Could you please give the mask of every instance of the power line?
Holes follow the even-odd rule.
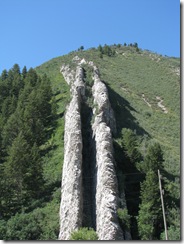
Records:
[[[124,175],[146,175],[146,173],[128,173],[126,174],[121,174]]]

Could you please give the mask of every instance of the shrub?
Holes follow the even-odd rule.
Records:
[[[70,241],[71,240],[98,240],[98,237],[95,231],[91,228],[83,227],[85,228],[80,228],[80,229],[71,233]]]
[[[128,228],[129,230],[130,226],[130,217],[131,217],[128,213],[128,211],[125,207],[124,209],[120,208],[117,210],[118,217],[122,223],[123,228]]]
[[[2,220],[0,220],[0,240],[2,240],[6,239],[6,221]]]
[[[168,229],[168,240],[176,241],[177,240],[181,240],[180,227],[170,226]],[[166,240],[165,233],[165,231],[161,233],[161,240]]]
[[[42,216],[35,215],[30,213],[31,214],[17,214],[13,217],[7,222],[6,239],[7,240],[39,240],[41,233],[41,229],[39,225],[39,222],[42,217]]]

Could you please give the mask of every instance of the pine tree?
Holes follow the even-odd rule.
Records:
[[[140,208],[138,218],[137,217],[138,222],[138,226],[139,234],[142,240],[154,240],[159,239],[161,233],[163,229],[162,208],[161,210],[160,194],[158,180],[158,169],[163,170],[163,154],[160,145],[157,143],[153,143],[155,144],[150,145],[148,149],[147,154],[144,160],[144,170],[146,174],[145,181],[141,185],[141,203],[139,207]]]
[[[0,107],[1,109],[2,105],[3,102],[5,98],[6,100],[6,97],[10,95],[10,93],[12,85],[13,76],[12,75],[12,71],[6,72],[8,71],[4,70],[1,77],[0,82]],[[10,78],[9,76],[10,73]]]
[[[19,206],[20,209],[22,205],[27,205],[26,201],[32,201],[32,198],[36,199],[40,197],[40,193],[43,186],[42,166],[41,157],[40,159],[39,149],[35,143],[32,147],[28,143],[21,132],[20,132],[13,142],[11,147],[9,147],[8,152],[7,160],[4,164],[4,177],[6,177],[10,190],[10,194],[8,195],[9,201],[7,198],[5,203],[16,207],[12,211],[16,210]]]
[[[11,93],[11,95],[13,95],[17,97],[18,98],[20,92],[23,88],[24,87],[24,83],[22,78],[20,74],[18,75],[19,74],[15,74],[15,76],[12,82]]]
[[[122,143],[121,143],[124,149],[126,154],[130,159],[132,163],[136,163],[135,162],[140,160],[141,156],[140,152],[138,150],[138,145],[136,136],[132,130],[124,128],[122,131]]]
[[[151,210],[151,203],[149,202],[147,203],[145,203],[140,206],[139,214],[137,220],[138,218],[138,227],[139,235],[141,238],[141,240],[153,240],[154,227],[153,224],[154,219],[153,218],[153,214]]]
[[[6,78],[7,80],[8,74],[8,73],[6,69],[5,68],[2,72],[1,76],[1,80],[4,81]]]
[[[158,239],[162,229],[163,229],[162,212],[160,199],[160,195],[157,174],[156,174],[151,170],[147,173],[145,181],[141,184],[141,201],[139,213],[138,218],[138,228],[140,237],[144,240],[153,240]],[[146,228],[144,227],[147,226]],[[150,231],[147,230],[149,229]]]
[[[111,48],[107,45],[105,44],[103,48],[103,53],[107,55],[108,56],[112,56],[112,52]]]
[[[9,117],[9,116],[15,112],[17,103],[17,98],[13,95],[14,96],[10,96],[6,97],[6,98],[3,103],[2,106],[2,115],[5,120],[6,121]]]
[[[156,142],[152,144],[148,147],[147,155],[145,156],[144,163],[144,169],[145,173],[149,171],[150,170],[152,170],[157,174],[159,168],[162,172],[163,168],[163,164],[164,160],[163,157],[163,153],[159,143]]]
[[[24,80],[27,74],[27,69],[25,65],[22,70],[22,76]]]
[[[20,75],[20,68],[18,64],[14,64],[14,65],[11,70],[12,70],[13,74],[16,75]]]
[[[22,117],[23,119],[23,111],[21,108],[20,110],[16,110],[13,114],[11,114],[3,128],[2,135],[2,143],[4,148],[7,148],[12,145],[12,143],[14,140],[18,135],[24,129],[23,122]]]
[[[30,68],[27,73],[26,75],[25,82],[25,83],[29,83],[33,88],[35,86],[38,80],[38,76],[36,72],[33,68]]]

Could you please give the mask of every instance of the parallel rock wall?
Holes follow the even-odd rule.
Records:
[[[118,199],[118,195],[117,188],[118,190],[116,174],[114,166],[113,152],[112,137],[112,130],[116,130],[115,123],[115,119],[110,104],[108,96],[108,92],[105,84],[101,82],[97,72],[95,72],[94,79],[94,84],[92,89],[94,98],[94,102],[97,103],[98,109],[99,111],[95,118],[93,128],[96,144],[96,160],[97,174],[96,197],[96,230],[100,240],[123,240],[123,233],[119,225],[117,215]]]
[[[68,80],[71,85],[72,89],[72,99],[67,109],[65,117],[65,123],[64,146],[64,159],[62,181],[62,186],[60,210],[60,227],[59,240],[68,240],[72,231],[78,229],[82,224],[82,187],[82,144],[81,121],[80,109],[81,99],[81,93],[83,93],[83,85],[80,78],[82,77],[82,70],[76,72],[76,80],[69,80],[65,69],[65,76]]]
[[[77,229],[82,226],[83,213],[87,213],[89,211],[83,211],[83,205],[87,199],[82,199],[88,196],[88,194],[83,195],[82,176],[82,169],[86,168],[89,162],[83,162],[82,146],[82,134],[81,113],[80,109],[82,100],[84,105],[85,97],[85,85],[83,81],[84,77],[83,69],[80,64],[85,63],[92,67],[93,67],[94,73],[93,77],[94,83],[92,90],[92,94],[94,101],[93,115],[95,118],[92,127],[91,140],[89,137],[89,141],[94,142],[95,152],[95,175],[92,176],[95,189],[90,193],[95,205],[95,213],[89,218],[95,218],[95,225],[99,240],[123,240],[123,233],[118,223],[117,212],[118,203],[117,180],[114,166],[112,136],[112,132],[116,133],[116,125],[114,115],[109,100],[107,87],[105,85],[99,78],[99,71],[93,62],[80,61],[77,57],[74,61],[77,61],[79,65],[77,67],[76,72],[71,71],[69,66],[62,66],[61,71],[65,79],[71,88],[72,99],[67,109],[65,117],[65,133],[64,137],[65,143],[64,147],[65,147],[62,182],[62,196],[60,208],[60,229],[59,240],[68,240],[72,231]],[[82,168],[82,164],[86,164],[86,166]]]

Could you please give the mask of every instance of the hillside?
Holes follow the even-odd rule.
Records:
[[[144,223],[141,211],[152,214],[147,219],[156,218],[155,222],[147,224],[154,225],[154,231],[148,230],[152,235],[151,239],[164,239],[164,230],[159,193],[159,188],[153,189],[158,179],[150,173],[150,169],[154,174],[158,170],[157,165],[161,171],[165,193],[164,197],[166,210],[168,214],[167,220],[170,240],[180,239],[180,212],[180,136],[180,60],[176,58],[166,57],[147,50],[142,50],[135,45],[124,46],[119,44],[115,45],[93,48],[86,50],[73,51],[67,55],[55,58],[35,68],[36,73],[42,77],[46,74],[50,81],[52,92],[52,105],[57,113],[53,117],[51,124],[47,124],[47,139],[40,145],[43,167],[44,191],[45,197],[39,202],[35,202],[30,210],[22,210],[13,217],[0,220],[0,234],[4,231],[3,226],[6,221],[7,229],[5,239],[21,240],[25,239],[54,240],[58,238],[59,232],[59,221],[60,191],[64,154],[65,119],[67,108],[72,98],[70,87],[66,82],[61,72],[61,66],[69,65],[71,73],[75,71],[80,63],[84,74],[84,79],[86,86],[86,97],[83,103],[81,112],[83,145],[88,145],[91,136],[87,133],[95,119],[91,117],[90,123],[86,122],[90,117],[91,112],[95,107],[98,114],[99,107],[93,103],[92,92],[93,81],[92,77],[94,72],[92,66],[88,65],[91,60],[98,69],[100,80],[107,87],[109,99],[116,121],[116,130],[112,134],[115,172],[118,182],[118,196],[120,200],[118,211],[118,221],[126,239],[130,239],[130,235],[133,240],[142,239],[147,239],[148,233],[143,233]],[[83,221],[82,227],[95,228],[92,217]],[[36,234],[31,237],[27,233],[33,224]],[[83,178],[90,177],[88,169],[83,166]],[[26,218],[31,220],[27,231],[21,223],[26,223]],[[90,156],[84,146],[83,159],[87,160]],[[149,190],[152,199],[151,191],[155,194],[156,202],[150,201]],[[90,197],[86,189],[84,197],[91,203]],[[84,213],[89,217],[89,209],[84,207]],[[147,208],[148,201],[154,209]],[[19,228],[25,235],[20,237]],[[14,225],[15,221],[19,223],[18,228]]]
[[[166,166],[168,171],[174,173],[178,174],[180,161],[180,74],[180,59],[164,57],[158,54],[152,53],[149,51],[142,51],[136,52],[135,47],[120,47],[114,46],[112,47],[116,52],[115,56],[111,57],[105,55],[101,59],[98,49],[92,49],[85,51],[73,52],[65,56],[53,59],[39,67],[35,68],[39,74],[46,73],[52,80],[54,89],[58,89],[62,86],[58,83],[58,79],[61,79],[60,75],[58,71],[63,63],[75,66],[75,62],[71,61],[77,56],[82,59],[83,58],[89,61],[93,61],[100,71],[101,78],[108,86],[112,105],[115,112],[118,116],[122,115],[122,119],[118,118],[119,131],[124,127],[139,131],[136,132],[140,135],[143,128],[145,134],[149,134],[150,138],[155,138],[165,149],[166,156],[167,161],[173,157],[172,161],[176,162],[175,164],[171,163]],[[122,104],[118,105],[116,100],[121,97]],[[159,104],[163,105],[166,109],[165,111]],[[123,116],[125,112],[127,116]],[[122,105],[122,111],[120,108]],[[159,102],[163,100],[160,104]]]

